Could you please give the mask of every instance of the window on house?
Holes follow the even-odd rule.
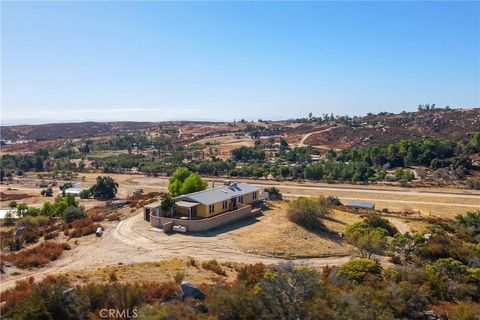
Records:
[[[223,200],[222,209],[227,209],[228,207],[228,203],[226,199],[224,202]]]
[[[211,213],[209,214],[214,213],[215,209],[214,205],[213,204],[209,206],[209,213]]]
[[[257,198],[257,194],[255,191],[253,194],[253,200],[256,200]]]
[[[243,196],[239,196],[239,203],[243,203],[244,199],[243,201]]]

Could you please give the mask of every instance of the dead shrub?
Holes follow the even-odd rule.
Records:
[[[144,285],[145,292],[144,293],[144,302],[149,303],[156,301],[166,301],[177,298],[181,297],[181,291],[179,285],[173,281],[169,281],[161,284],[157,283],[149,283]]]
[[[32,291],[35,285],[34,283],[34,279],[35,278],[31,277],[25,280],[17,281],[15,287],[5,290],[0,296],[1,305],[0,312],[2,314],[7,310],[14,306],[17,301],[25,296],[29,295]]]
[[[6,255],[2,256],[2,260],[10,262],[20,268],[24,268],[39,267],[44,265],[51,261],[58,259],[64,250],[69,250],[70,246],[66,243],[51,242],[47,241],[37,246],[31,248],[25,249],[17,253],[13,253]]]
[[[253,285],[257,283],[262,279],[264,275],[267,270],[267,267],[262,263],[257,263],[255,264],[247,265],[236,268],[237,274],[237,281],[241,282],[245,282],[246,285]]]
[[[121,214],[117,212],[115,212],[110,214],[105,217],[108,221],[111,221],[120,220]]]
[[[226,275],[225,271],[221,268],[220,264],[214,259],[202,263],[202,268],[206,270],[209,270],[217,274],[222,276],[226,276]]]
[[[92,219],[90,217],[83,219],[77,220],[72,223],[72,230],[68,233],[69,239],[73,238],[77,238],[91,234],[95,233],[98,227],[102,226],[98,224],[94,224]]]
[[[187,261],[187,265],[190,266],[195,267],[199,266],[197,264],[197,260],[191,257],[189,257]]]
[[[49,232],[44,235],[44,239],[46,240],[49,240],[57,238],[59,235],[59,231],[51,231],[53,232]]]
[[[180,283],[184,280],[185,276],[185,273],[183,272],[178,272],[174,275],[174,279],[177,284],[182,284]]]

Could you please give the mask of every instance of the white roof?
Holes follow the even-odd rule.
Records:
[[[188,200],[206,205],[209,205],[223,201],[231,199],[232,197],[236,197],[259,191],[260,189],[259,187],[245,183],[232,183],[231,185],[225,186],[209,189],[189,194],[182,195],[175,198],[175,200]]]
[[[151,208],[156,208],[161,206],[161,201],[156,201],[158,202],[154,202],[144,206],[146,208],[153,209]]]
[[[175,201],[175,205],[182,207],[190,208],[193,207],[197,206],[199,203],[184,201],[177,201],[176,203]]]

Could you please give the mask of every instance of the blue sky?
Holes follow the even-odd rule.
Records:
[[[360,115],[369,112],[415,110],[419,103],[433,103],[455,107],[480,107],[480,2],[80,2],[8,2],[2,1],[1,57],[1,123],[34,123],[54,121],[111,120],[156,121],[178,119],[204,120],[263,119],[281,119],[326,113]]]

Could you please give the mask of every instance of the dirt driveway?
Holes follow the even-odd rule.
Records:
[[[201,260],[216,259],[220,261],[227,261],[247,263],[258,263],[273,264],[286,260],[277,258],[270,258],[245,253],[236,248],[234,240],[230,233],[235,229],[235,225],[207,233],[200,236],[193,235],[175,234],[168,235],[159,230],[150,227],[148,223],[143,220],[143,211],[135,215],[119,222],[110,222],[104,223],[105,233],[100,239],[93,235],[80,238],[77,245],[72,245],[73,249],[65,252],[60,260],[52,262],[47,267],[37,270],[22,271],[17,275],[12,275],[7,268],[7,274],[1,276],[1,291],[14,286],[16,281],[33,276],[38,279],[50,274],[62,273],[75,270],[92,270],[109,265],[156,261],[166,258],[179,257],[191,257]],[[314,266],[336,265],[346,263],[351,257],[326,257],[324,258],[300,259],[291,261],[298,263],[304,263]]]

